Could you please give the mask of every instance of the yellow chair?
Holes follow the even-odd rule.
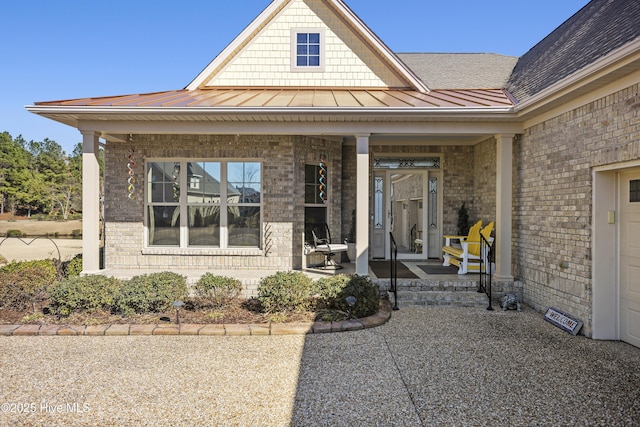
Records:
[[[471,271],[479,271],[480,267],[480,261],[484,262],[488,269],[492,267],[488,265],[488,259],[486,251],[481,254],[481,234],[489,243],[493,243],[494,238],[491,235],[494,228],[494,221],[490,222],[483,229],[481,220],[471,227],[467,236],[444,235],[445,241],[445,245],[442,250],[443,252],[443,266],[456,265],[459,269],[458,274],[465,274]],[[452,246],[452,240],[460,240],[460,247]]]

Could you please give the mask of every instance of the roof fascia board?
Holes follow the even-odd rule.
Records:
[[[552,85],[530,98],[515,106],[515,111],[520,115],[525,115],[534,114],[537,109],[541,108],[558,99],[569,95],[574,91],[587,84],[591,83],[616,70],[640,60],[640,38],[639,38],[617,49],[584,68],[561,80]]]
[[[594,102],[611,94],[622,90],[640,82],[640,68],[638,70],[600,88],[591,91],[551,109],[540,113],[533,112],[526,117],[524,123],[524,129],[529,128],[593,102]]]
[[[154,115],[180,115],[189,116],[206,114],[207,115],[247,115],[251,116],[260,115],[286,115],[335,115],[344,114],[362,116],[392,116],[401,115],[412,116],[430,114],[439,116],[453,114],[466,117],[490,113],[507,114],[514,112],[512,106],[496,107],[444,107],[422,108],[418,107],[406,108],[380,107],[248,107],[179,107],[175,108],[167,107],[118,107],[108,106],[104,107],[80,106],[45,106],[34,105],[25,107],[29,112],[42,115],[69,114],[83,115],[90,114],[102,114],[106,116],[117,115],[145,116]]]
[[[209,64],[192,82],[187,85],[185,89],[189,90],[193,90],[197,89],[204,84],[213,71],[225,62],[233,53],[236,49],[242,45],[271,17],[283,7],[292,0],[275,0],[271,3],[221,52]]]

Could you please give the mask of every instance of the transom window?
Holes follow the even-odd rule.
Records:
[[[148,247],[212,247],[223,248],[246,247],[260,248],[261,244],[261,161],[201,161],[171,160],[169,161],[148,161],[146,165],[147,177],[147,187],[146,204]]]

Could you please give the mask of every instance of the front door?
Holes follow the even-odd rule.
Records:
[[[389,259],[391,244],[390,231],[398,245],[398,259],[416,260],[439,257],[442,245],[442,202],[441,179],[442,173],[439,169],[439,159],[430,158],[410,161],[390,158],[376,161],[374,168],[372,203],[371,210],[371,258],[376,259]]]
[[[619,221],[620,227],[620,264],[619,268],[620,328],[620,339],[640,348],[640,169],[629,172],[620,173],[620,217]]]

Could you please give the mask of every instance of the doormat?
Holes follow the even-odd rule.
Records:
[[[371,269],[377,278],[390,278],[390,261],[370,261],[369,265]],[[397,278],[409,279],[418,278],[407,266],[400,262],[397,262]]]
[[[458,267],[452,265],[448,266],[430,264],[428,265],[418,265],[419,268],[423,270],[427,274],[434,275],[453,274],[457,275],[458,271]]]

